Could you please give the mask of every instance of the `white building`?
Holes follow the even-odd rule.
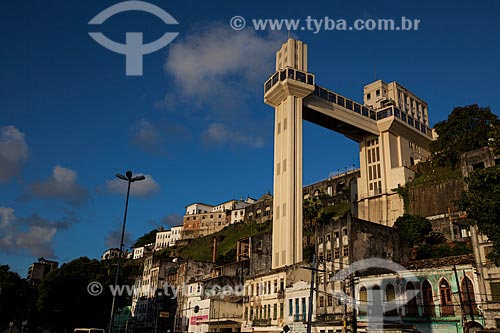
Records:
[[[302,268],[296,267],[292,267],[285,271],[281,271],[274,273],[247,279],[245,281],[245,294],[243,308],[243,322],[241,328],[241,332],[282,332],[284,325],[294,325],[293,319],[295,314],[301,318],[305,310],[306,312],[308,307],[309,289],[307,279],[310,278],[310,272]],[[295,312],[295,299],[299,304],[299,309]],[[306,308],[302,307],[303,297],[306,302]],[[290,299],[292,302],[293,309],[290,311],[289,305]],[[301,332],[299,326],[295,327]]]
[[[133,249],[133,255],[132,257],[135,261],[135,259],[139,259],[143,257],[147,254],[151,252],[155,245],[154,243],[150,243],[152,244],[147,244],[144,246],[136,248]]]
[[[214,206],[206,204],[200,203],[194,203],[187,206],[186,207],[186,215],[190,215],[197,214],[207,213],[211,211],[213,211]]]
[[[172,231],[171,233],[171,229],[166,231],[161,231],[157,232],[156,237],[155,248],[154,246],[155,251],[158,251],[162,249],[170,246],[170,242]]]
[[[179,226],[174,226],[171,228],[170,245],[168,246],[174,246],[177,241],[182,239],[182,237],[183,225],[177,225]]]
[[[101,257],[101,261],[106,260],[117,258],[119,257],[120,250],[117,248],[111,248],[104,252]],[[123,252],[122,257],[124,257],[128,254],[125,252]]]
[[[144,247],[133,248],[133,257],[134,261],[136,259],[142,258],[144,255]]]
[[[231,224],[239,223],[244,221],[245,215],[245,208],[239,208],[241,209],[236,209],[231,212]]]

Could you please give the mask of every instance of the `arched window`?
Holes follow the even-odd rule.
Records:
[[[360,293],[359,297],[360,301],[359,311],[359,315],[367,315],[368,299],[367,295],[367,291],[366,287],[362,286],[360,289]]]
[[[454,311],[452,299],[451,294],[451,289],[449,284],[447,280],[443,278],[440,282],[439,285],[440,294],[441,314],[443,316],[452,316],[454,315]]]
[[[394,302],[396,298],[394,285],[389,283],[386,287],[385,291],[386,309],[388,309],[385,313],[386,316],[398,316],[398,309],[394,309],[395,302]]]
[[[270,214],[270,206],[266,206],[264,212],[264,216],[269,216]]]
[[[388,284],[386,288],[386,301],[389,302],[394,301],[395,299],[395,290],[393,285],[392,284]]]
[[[422,285],[422,291],[423,311],[423,315],[426,316],[434,317],[435,316],[435,312],[433,300],[433,295],[432,288],[428,280],[425,280]]]
[[[461,285],[462,298],[465,312],[468,316],[471,312],[471,309],[473,314],[478,314],[477,306],[476,306],[474,290],[472,282],[470,278],[465,276],[462,280]]]
[[[407,304],[406,305],[406,315],[409,316],[418,316],[417,296],[415,293],[415,287],[414,285],[410,280],[406,285]]]
[[[315,196],[313,197],[319,197],[320,193],[321,194],[320,190],[317,189],[315,190],[313,195]]]

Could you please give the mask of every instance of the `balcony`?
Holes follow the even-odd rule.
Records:
[[[267,319],[255,319],[252,321],[252,325],[256,327],[262,327],[271,326],[271,319],[269,318]]]
[[[277,292],[277,298],[280,299],[284,299],[285,297],[285,291],[283,290],[281,290]]]
[[[278,72],[277,72],[270,77],[266,82],[264,86],[264,90],[265,94],[268,91],[276,84],[280,81],[284,81],[286,79],[290,79],[302,82],[310,85],[314,85],[314,75],[310,74],[291,68],[287,68],[283,70]]]

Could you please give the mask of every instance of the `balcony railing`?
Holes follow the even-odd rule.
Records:
[[[291,68],[285,68],[285,69],[277,72],[272,75],[266,82],[264,87],[265,93],[268,91],[276,84],[280,81],[284,81],[286,79],[290,79],[302,82],[310,85],[314,85],[314,75],[298,70]]]
[[[255,319],[252,321],[252,325],[255,326],[263,327],[264,326],[270,326],[271,324],[271,319],[269,318],[265,319]]]

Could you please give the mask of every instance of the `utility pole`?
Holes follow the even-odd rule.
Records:
[[[310,287],[309,304],[309,308],[307,322],[307,328],[306,333],[311,333],[312,317],[313,307],[314,287],[314,280],[316,268],[316,255],[314,252],[311,267],[311,280]]]
[[[456,265],[453,265],[453,270],[454,272],[457,285],[459,297],[460,306],[462,314],[463,320],[463,326],[464,328],[467,321],[466,315],[463,303],[459,280],[456,268]],[[464,330],[465,332],[465,327]]]
[[[471,319],[472,323],[473,322],[475,321],[472,306],[472,302],[470,293],[469,288],[468,279],[465,273],[465,270],[463,270],[464,279],[466,287],[467,292],[468,304],[469,308],[469,312]]]

